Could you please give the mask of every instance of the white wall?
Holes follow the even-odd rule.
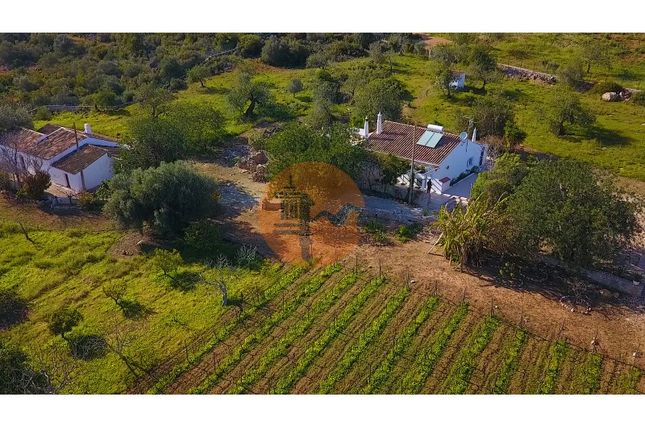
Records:
[[[458,177],[462,173],[479,165],[479,162],[483,148],[481,145],[468,141],[468,143],[464,142],[460,143],[442,162],[436,171],[433,175],[436,179],[440,179],[444,177],[448,177],[451,179]],[[472,163],[469,167],[468,161],[472,156]]]
[[[113,176],[113,160],[107,153],[83,170],[86,189],[94,189]]]

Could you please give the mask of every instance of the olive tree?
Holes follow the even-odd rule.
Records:
[[[588,109],[583,106],[579,97],[574,92],[562,90],[557,92],[551,101],[550,106],[550,115],[549,122],[552,132],[559,136],[565,134],[566,130],[566,125],[576,125],[584,127],[592,125],[595,121],[595,117]]]
[[[129,172],[117,174],[111,181],[112,193],[104,207],[104,211],[125,227],[133,227],[141,229],[146,225],[156,233],[163,236],[173,236],[179,233],[193,221],[203,218],[211,212],[216,201],[216,185],[215,181],[194,171],[187,165],[181,162],[171,163],[162,163],[157,167],[144,170],[139,168]]]

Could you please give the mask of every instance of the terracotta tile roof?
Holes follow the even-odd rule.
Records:
[[[75,151],[52,164],[52,166],[59,169],[72,174],[75,174],[86,168],[104,155],[109,153],[108,150],[98,146],[90,145],[84,145],[77,151]]]
[[[47,124],[41,128],[39,132],[27,129],[18,129],[10,131],[0,136],[0,145],[14,147],[17,145],[18,150],[24,153],[35,156],[39,158],[47,160],[76,145],[76,137],[73,129],[63,127],[51,124]],[[77,130],[76,134],[79,142],[85,139],[92,137],[104,140],[113,141],[110,139],[95,134],[89,135]]]
[[[434,149],[426,146],[415,143],[427,129],[424,127],[415,126],[389,121],[384,121],[382,133],[378,134],[374,133],[370,134],[368,139],[367,148],[374,151],[391,154],[404,159],[411,160],[412,156],[412,140],[415,139],[414,157],[416,162],[422,163],[434,166],[438,166],[461,142],[459,136],[445,132]]]

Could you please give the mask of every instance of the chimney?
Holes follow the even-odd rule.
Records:
[[[369,123],[367,117],[365,117],[363,132],[366,139],[369,135]]]
[[[93,134],[92,133],[91,125],[89,123],[85,123],[84,126],[84,133],[89,135]]]
[[[383,130],[382,117],[382,115],[380,111],[377,116],[376,133],[377,134],[381,134]]]
[[[476,142],[476,136],[477,132],[476,127],[473,129],[471,141],[474,142]]]

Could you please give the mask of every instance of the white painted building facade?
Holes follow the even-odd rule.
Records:
[[[365,125],[361,131],[367,148],[373,151],[390,154],[409,161],[414,160],[415,170],[415,187],[423,191],[434,191],[443,194],[454,183],[468,174],[483,169],[486,156],[486,145],[478,143],[476,139],[476,129],[469,138],[466,132],[457,135],[447,132],[440,126],[430,124],[426,127],[421,127],[390,121],[383,121],[380,113],[377,118],[376,131],[369,133],[363,131],[370,126]],[[409,173],[401,176],[400,181],[404,183],[409,183]]]
[[[37,131],[22,128],[10,131],[0,136],[0,165],[4,164],[3,170],[11,172],[12,168],[6,164],[16,164],[21,171],[34,174],[36,170],[47,171],[50,175],[52,183],[69,190],[71,194],[94,189],[113,176],[113,158],[119,148],[118,144],[108,138],[93,134],[90,125],[86,124],[83,132],[59,126],[48,125]]]

